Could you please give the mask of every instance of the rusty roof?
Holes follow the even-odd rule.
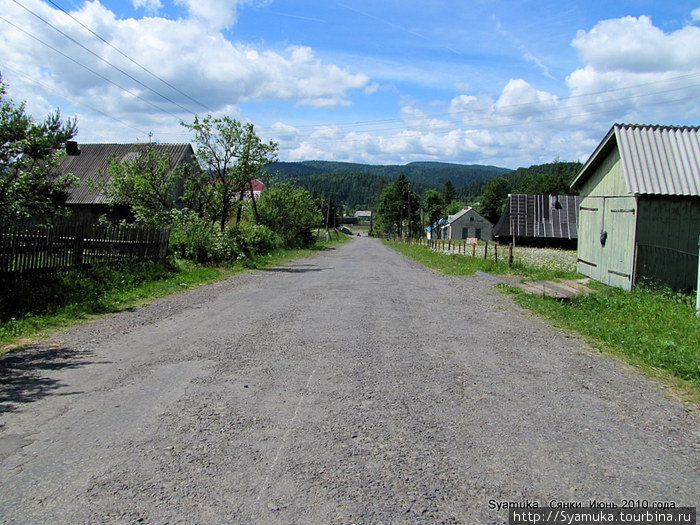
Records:
[[[628,192],[634,194],[689,196],[700,196],[700,127],[614,124],[608,133],[579,172],[570,187],[578,189],[593,173],[614,146],[619,151]]]
[[[172,164],[176,165],[187,159],[190,155],[194,158],[194,152],[190,144],[135,143],[129,144],[107,143],[79,144],[80,155],[64,155],[58,170],[64,173],[72,173],[81,181],[71,190],[67,200],[67,204],[108,204],[109,200],[105,194],[105,189],[109,179],[108,171],[111,160],[116,157],[119,161],[128,160],[133,160],[139,153],[147,148],[152,148],[169,156]]]

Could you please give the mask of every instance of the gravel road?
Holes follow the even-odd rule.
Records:
[[[490,508],[503,501],[570,502],[644,500],[696,506],[700,492],[700,428],[698,416],[667,396],[658,385],[520,309],[482,277],[445,277],[420,266],[367,237],[271,270],[242,275],[81,326],[51,341],[0,358],[0,522],[69,524],[92,523],[434,523],[507,524],[507,511]]]

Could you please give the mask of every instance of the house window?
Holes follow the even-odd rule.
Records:
[[[479,228],[475,229],[475,236],[477,239],[481,239],[481,231],[483,231]]]
[[[468,237],[468,228],[462,228],[462,232],[461,239],[467,239]]]
[[[474,217],[470,217],[470,221],[474,221]]]

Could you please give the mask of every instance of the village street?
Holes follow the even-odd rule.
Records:
[[[642,500],[697,506],[700,492],[700,428],[697,417],[655,383],[521,309],[483,277],[446,277],[433,272],[366,237],[272,270],[246,274],[78,327],[50,342],[0,358],[0,523],[264,523],[507,523],[507,510],[493,508],[505,502],[572,502]]]

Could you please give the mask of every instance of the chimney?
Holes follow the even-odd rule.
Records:
[[[76,156],[80,155],[80,150],[77,142],[75,141],[66,141],[65,146],[67,155],[72,156]]]

